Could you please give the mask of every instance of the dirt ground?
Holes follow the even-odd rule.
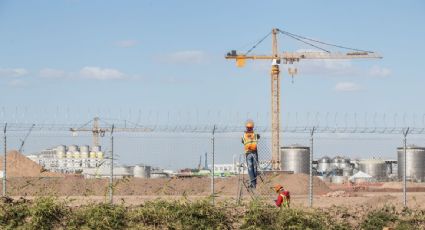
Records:
[[[51,195],[71,200],[70,205],[77,205],[89,202],[102,202],[107,200],[108,188],[108,179],[85,179],[81,177],[48,172],[37,164],[16,151],[10,151],[7,156],[8,177],[7,182],[7,192],[10,197],[24,197],[29,199],[39,196],[46,196]],[[135,205],[150,200],[159,198],[166,199],[202,199],[211,195],[211,181],[209,177],[194,178],[166,178],[150,179],[128,178],[115,180],[114,186],[115,202],[124,202],[129,205]],[[340,185],[328,184],[315,177],[313,183],[314,198],[313,203],[315,207],[327,208],[334,205],[339,206],[353,207],[358,206],[377,207],[387,204],[402,206],[402,182],[389,182],[358,184],[344,184]],[[258,179],[258,186],[254,195],[272,203],[276,196],[272,188],[278,183],[291,192],[292,202],[292,207],[308,207],[308,188],[309,176],[304,174],[267,174]],[[226,178],[216,178],[215,183],[216,200],[236,200],[241,187],[243,201],[251,200],[253,194],[249,194],[237,176]],[[408,183],[408,203],[409,207],[425,208],[425,183]]]

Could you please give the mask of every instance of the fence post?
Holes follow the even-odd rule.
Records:
[[[313,145],[315,128],[314,125],[310,131],[310,152],[309,171],[309,207],[311,208],[313,205],[313,147],[314,147]]]
[[[6,165],[7,159],[6,161],[7,153],[7,138],[6,134],[7,128],[7,123],[5,123],[4,128],[4,153],[3,166],[3,170],[2,187],[2,195],[5,196],[7,195],[6,184],[6,172],[7,168]]]
[[[407,164],[406,154],[407,150],[407,136],[409,131],[409,127],[403,131],[403,136],[404,136],[403,140],[404,146],[404,150],[403,173],[403,201],[404,207],[407,207],[407,195],[406,176],[407,168],[406,170]]]
[[[214,180],[215,174],[214,176],[215,170],[214,171],[215,163],[215,133],[216,127],[214,124],[212,132],[212,159],[211,176],[211,189],[212,203],[214,206],[215,202],[215,193]]]
[[[113,134],[114,128],[114,124],[112,125],[111,134],[111,150],[110,171],[109,188],[109,195],[110,203],[113,204],[113,180],[114,174],[113,170],[114,164],[114,138]]]

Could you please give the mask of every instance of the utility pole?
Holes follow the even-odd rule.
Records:
[[[6,175],[7,166],[6,168],[7,156],[7,139],[6,135],[7,127],[7,123],[5,123],[4,128],[4,153],[3,166],[3,170],[2,187],[2,192],[3,196],[5,196],[7,195],[6,184]]]
[[[111,151],[110,170],[109,188],[109,191],[110,203],[113,204],[113,180],[114,174],[113,170],[114,166],[114,138],[113,134],[114,130],[114,124],[112,125],[111,134],[111,148],[110,153]]]
[[[315,127],[313,126],[310,132],[310,152],[309,171],[309,207],[311,208],[313,205],[313,150],[314,144],[313,146]]]
[[[214,124],[212,132],[212,159],[211,176],[211,185],[212,203],[214,206],[215,202],[215,189],[214,185],[215,175],[214,176],[215,170],[214,171],[215,161],[215,133],[216,127]]]
[[[404,136],[403,140],[404,146],[404,153],[403,170],[403,201],[404,207],[407,207],[407,191],[406,180],[406,176],[407,168],[406,170],[407,165],[407,161],[406,157],[407,153],[407,137],[409,130],[409,126],[407,129],[403,131],[403,136]]]

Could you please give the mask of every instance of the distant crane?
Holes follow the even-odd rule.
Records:
[[[381,56],[371,51],[360,50],[327,43],[308,38],[281,30],[277,28],[273,28],[272,31],[263,38],[244,54],[240,54],[235,50],[230,51],[225,57],[227,59],[235,59],[237,67],[243,67],[245,64],[247,59],[256,60],[272,60],[271,73],[271,109],[272,119],[271,123],[272,141],[272,170],[280,170],[280,164],[279,144],[280,132],[280,80],[279,75],[280,73],[279,66],[282,60],[287,64],[292,64],[303,59],[349,59],[372,58],[382,58]],[[278,50],[278,42],[277,38],[278,33],[282,34],[299,41],[314,47],[323,51],[303,52],[286,52],[280,53]],[[271,34],[272,36],[272,55],[247,55]],[[346,53],[333,53],[312,43],[330,46],[349,50],[353,51]],[[288,69],[289,74],[292,76],[298,73],[297,69]]]
[[[105,127],[101,127],[100,123],[100,119],[99,117],[95,117],[91,120],[84,124],[78,128],[70,128],[70,131],[74,134],[72,135],[77,135],[77,132],[92,132],[93,136],[93,146],[100,146],[100,137],[104,137],[106,132],[111,132],[112,130],[112,125]],[[134,127],[114,128],[114,133],[117,132],[151,132],[152,130],[153,129],[142,127],[138,127],[138,125],[134,125],[136,126]],[[86,127],[91,123],[92,123],[92,127]]]
[[[21,144],[19,148],[18,152],[22,153],[24,145],[26,141],[33,129],[35,125],[36,124],[32,124],[32,125],[23,139],[21,139]]]

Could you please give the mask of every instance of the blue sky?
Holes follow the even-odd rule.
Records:
[[[381,60],[303,62],[297,65],[299,73],[292,84],[286,72],[282,70],[282,112],[301,112],[397,113],[424,114],[425,110],[421,103],[425,98],[423,91],[425,80],[423,74],[425,42],[425,3],[421,1],[234,1],[87,1],[72,0],[14,1],[0,0],[0,105],[4,111],[0,117],[6,121],[16,120],[15,111],[27,111],[28,119],[54,119],[54,111],[77,111],[76,121],[84,122],[94,115],[106,116],[131,111],[155,111],[162,114],[169,112],[199,111],[205,114],[209,111],[220,111],[231,114],[267,114],[269,110],[269,62],[248,62],[245,68],[236,68],[234,63],[224,59],[225,53],[232,49],[245,51],[274,27],[294,33],[332,43],[378,52],[385,57]],[[281,36],[280,51],[293,51],[312,48]],[[270,52],[271,42],[269,38],[253,53],[266,54]],[[56,122],[67,122],[67,116],[58,116]],[[241,122],[246,118],[241,116],[240,120],[231,118],[227,122]]]

